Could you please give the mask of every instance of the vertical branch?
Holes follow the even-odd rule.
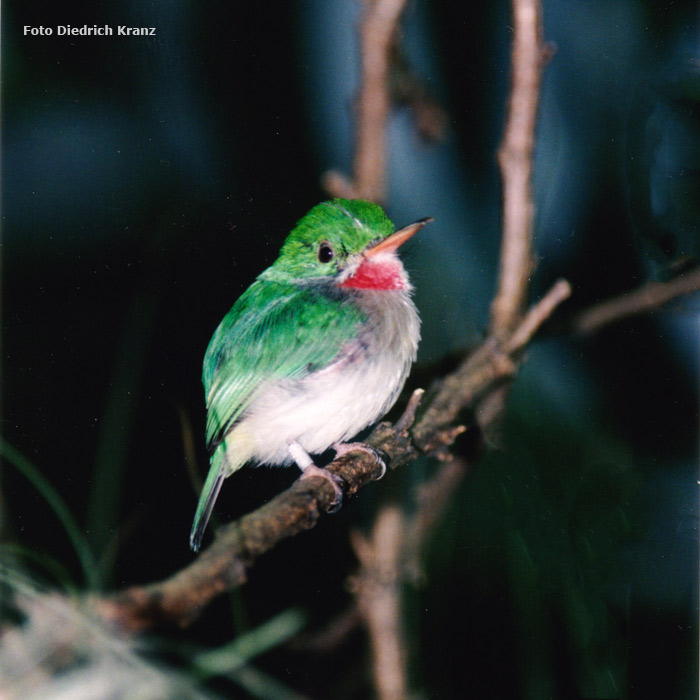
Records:
[[[532,248],[534,211],[532,191],[532,179],[535,127],[544,55],[542,39],[542,14],[540,0],[512,0],[514,32],[511,56],[511,83],[505,132],[498,156],[503,185],[503,231],[498,288],[491,307],[491,334],[502,340],[516,326],[525,303],[529,278],[533,269]]]
[[[420,578],[420,561],[425,544],[459,483],[467,471],[466,463],[456,458],[443,463],[431,480],[422,486],[418,493],[416,514],[409,518],[395,505],[386,505],[378,513],[369,539],[357,532],[352,533],[352,545],[360,563],[359,571],[350,581],[360,615],[368,634],[372,652],[372,668],[377,700],[405,700],[409,696],[406,641],[402,621],[402,583],[408,575],[415,580]]]
[[[404,518],[398,507],[386,506],[381,510],[376,519],[370,540],[356,532],[352,534],[352,544],[361,565],[359,572],[352,582],[359,610],[368,632],[372,651],[372,668],[376,692],[378,700],[405,700],[408,696],[406,681],[406,654],[401,618],[401,592],[402,568],[401,564],[404,540]]]
[[[385,194],[385,178],[386,142],[385,127],[389,111],[390,103],[388,83],[391,46],[398,22],[406,0],[366,0],[365,14],[361,28],[362,82],[357,108],[358,116],[357,146],[354,165],[355,185],[359,197],[375,201],[383,201]]]
[[[334,196],[362,198],[379,203],[385,199],[386,142],[385,130],[390,108],[389,76],[392,45],[406,0],[365,0],[365,10],[360,29],[360,43],[362,66],[361,84],[357,102],[356,143],[352,181],[337,171],[325,172],[322,184],[327,191]]]

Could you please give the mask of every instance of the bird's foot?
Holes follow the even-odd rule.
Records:
[[[340,457],[352,451],[359,451],[367,453],[374,458],[381,468],[381,474],[374,479],[377,480],[381,479],[385,474],[387,470],[386,462],[380,451],[365,443],[359,442],[353,442],[351,443],[335,443],[332,447],[336,453],[336,458]]]
[[[325,469],[317,467],[314,463],[311,457],[298,442],[291,442],[289,445],[289,452],[295,462],[302,472],[300,479],[304,479],[317,476],[322,478],[329,482],[334,490],[335,496],[328,512],[333,513],[340,509],[342,502],[344,492],[342,486],[343,482],[342,478],[332,473]]]

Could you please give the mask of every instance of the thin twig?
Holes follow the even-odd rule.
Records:
[[[355,197],[377,202],[383,201],[385,197],[386,123],[390,108],[389,74],[392,45],[406,0],[365,0],[365,10],[360,28],[362,67],[361,83],[357,103],[356,136],[356,147],[353,168],[353,178],[349,179],[337,171],[331,171],[323,175],[322,184],[332,196]]]
[[[435,440],[458,418],[460,411],[469,406],[473,406],[476,399],[513,376],[517,369],[517,363],[522,341],[531,339],[539,328],[566,297],[567,282],[559,281],[520,323],[510,337],[520,339],[513,344],[508,337],[502,342],[494,338],[488,338],[479,348],[466,358],[456,370],[438,383],[428,404],[412,431],[415,442],[423,450],[436,450]]]
[[[366,9],[361,28],[362,82],[358,103],[357,134],[357,146],[353,168],[356,189],[359,197],[375,201],[383,201],[385,194],[386,123],[389,112],[390,98],[388,86],[389,64],[392,42],[406,0],[366,0]]]
[[[420,561],[423,555],[426,543],[431,535],[441,515],[445,511],[453,496],[459,483],[467,473],[468,465],[464,459],[454,458],[440,464],[434,475],[427,481],[419,486],[416,496],[417,508],[411,519],[405,531],[405,542],[403,556],[405,570],[414,581],[420,579]]]
[[[411,396],[404,412],[395,425],[395,430],[402,431],[409,429],[415,421],[416,414],[425,393],[424,389],[418,387]]]
[[[529,310],[522,322],[510,338],[505,347],[505,351],[510,354],[518,352],[528,344],[537,331],[559,305],[571,295],[571,285],[567,280],[559,279],[542,299]]]
[[[321,188],[333,197],[349,199],[355,199],[359,197],[355,184],[342,173],[336,170],[329,170],[322,174],[321,179]]]
[[[449,117],[443,108],[431,94],[424,80],[420,79],[413,70],[397,35],[392,45],[390,86],[392,104],[407,104],[419,135],[425,141],[431,143],[442,141],[448,131]]]
[[[576,315],[571,322],[571,327],[574,332],[583,335],[595,333],[611,323],[616,322],[625,318],[659,309],[670,301],[684,295],[700,290],[700,267],[677,277],[667,282],[649,282],[641,287],[595,305],[588,309]]]
[[[360,625],[362,621],[356,605],[352,604],[349,608],[332,620],[321,630],[304,634],[290,641],[289,646],[292,650],[302,652],[327,653],[331,652],[343,644]]]
[[[497,338],[504,338],[516,325],[525,303],[529,278],[533,269],[533,257],[532,248],[534,209],[532,193],[532,175],[536,117],[543,64],[542,20],[540,0],[512,0],[514,31],[511,59],[511,84],[505,133],[498,155],[503,185],[503,231],[497,292],[491,307],[491,334]]]
[[[396,506],[384,506],[375,520],[371,538],[366,538],[358,532],[352,533],[351,541],[361,566],[357,575],[352,578],[351,585],[357,601],[358,608],[368,630],[373,658],[372,668],[376,693],[379,700],[407,700],[406,652],[401,619],[400,590],[402,578],[402,555],[404,540],[404,516]]]

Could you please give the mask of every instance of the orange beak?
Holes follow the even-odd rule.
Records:
[[[367,258],[385,252],[394,252],[404,243],[428,223],[433,221],[433,217],[427,217],[405,227],[395,232],[379,242],[379,243],[365,250],[364,255]]]

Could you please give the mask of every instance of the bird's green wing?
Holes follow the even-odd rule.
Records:
[[[357,337],[358,327],[365,318],[359,308],[347,298],[342,298],[326,284],[303,285],[259,279],[241,296],[215,332],[205,355],[203,377],[208,410],[207,421],[207,438],[210,449],[218,444],[268,382],[283,379],[299,379],[332,363],[349,341]]]

